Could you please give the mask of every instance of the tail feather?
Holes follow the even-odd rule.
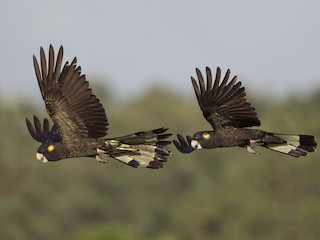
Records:
[[[267,133],[265,137],[262,140],[262,146],[275,151],[296,157],[305,156],[309,153],[307,152],[312,152],[316,151],[316,148],[317,144],[315,140],[315,137],[311,135],[303,135],[283,134],[271,133]]]
[[[157,140],[163,140],[171,136],[173,134],[164,133],[169,129],[167,128],[159,128],[149,131],[144,131],[138,132],[131,134],[115,138],[111,140],[116,140],[121,142],[121,143],[130,145],[145,144],[153,144],[157,142],[162,142]],[[168,144],[172,142],[170,141],[165,141],[169,143]]]
[[[144,167],[156,169],[163,167],[163,163],[167,161],[168,158],[171,154],[171,150],[167,146],[172,142],[166,139],[173,134],[164,133],[169,129],[165,128],[159,128],[150,131],[140,132],[124,136],[111,139],[106,139],[106,146],[112,146],[112,152],[110,155],[110,149],[108,152],[110,157],[112,157],[124,163],[136,168],[139,167]]]

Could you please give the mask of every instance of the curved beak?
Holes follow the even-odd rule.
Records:
[[[196,149],[202,149],[202,147],[199,142],[195,140],[191,140],[191,146]]]
[[[44,162],[42,163],[47,163],[48,161],[44,155],[40,153],[36,153],[36,156],[37,160]]]

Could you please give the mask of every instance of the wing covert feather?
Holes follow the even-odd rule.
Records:
[[[35,56],[33,58],[34,67],[40,90],[43,98],[45,102],[48,113],[55,123],[63,141],[65,141],[75,137],[86,137],[97,138],[105,136],[108,128],[108,121],[103,107],[99,100],[93,95],[85,76],[86,75],[81,75],[81,67],[76,65],[78,60],[74,58],[70,65],[67,61],[61,70],[63,55],[63,47],[61,46],[58,53],[55,64],[54,49],[50,44],[48,58],[48,68],[47,66],[47,62],[43,48],[40,48],[40,67]]]
[[[254,109],[246,99],[245,88],[241,86],[241,82],[237,81],[237,76],[233,77],[229,82],[230,74],[229,68],[221,82],[221,71],[219,67],[217,69],[214,82],[212,80],[212,76],[210,68],[206,66],[206,85],[202,74],[200,70],[196,68],[196,74],[198,79],[198,83],[195,78],[191,77],[192,84],[200,107],[206,120],[210,123],[215,130],[219,129],[225,126],[246,127],[259,126],[260,122]]]

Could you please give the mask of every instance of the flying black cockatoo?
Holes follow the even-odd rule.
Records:
[[[206,67],[206,85],[200,70],[196,69],[198,79],[198,83],[192,76],[191,79],[196,96],[200,107],[206,120],[210,123],[214,130],[212,131],[202,131],[195,133],[192,137],[187,135],[186,140],[178,133],[178,141],[173,141],[178,150],[183,153],[189,153],[196,149],[204,149],[239,146],[247,148],[248,152],[253,153],[257,153],[252,147],[259,146],[295,157],[306,156],[308,152],[315,152],[317,144],[313,135],[303,135],[270,133],[262,130],[254,129],[248,129],[248,127],[257,126],[261,125],[254,108],[246,100],[245,88],[241,86],[241,82],[237,80],[237,76],[233,77],[229,82],[230,72],[228,69],[225,76],[221,82],[221,71],[218,67],[216,73],[214,83],[210,68]]]
[[[143,131],[116,138],[107,138],[108,122],[104,109],[99,100],[93,95],[85,76],[81,74],[81,68],[77,65],[77,60],[75,57],[70,64],[67,61],[62,67],[63,49],[61,45],[55,63],[54,48],[50,45],[49,49],[48,66],[43,48],[40,49],[40,66],[35,56],[33,56],[33,61],[36,75],[41,93],[48,113],[54,124],[50,130],[49,120],[45,119],[42,126],[38,118],[34,115],[34,126],[27,118],[26,121],[29,132],[34,139],[42,143],[37,152],[36,158],[42,162],[55,161],[67,158],[84,157],[95,157],[98,162],[106,162],[106,157],[111,157],[131,166],[136,167],[161,168],[171,153],[171,150],[166,146],[172,142],[166,139],[172,135],[167,133],[167,128],[160,128],[149,131]]]

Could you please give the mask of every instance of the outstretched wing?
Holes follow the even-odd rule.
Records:
[[[44,143],[53,142],[57,142],[61,141],[61,138],[59,132],[58,133],[55,123],[52,127],[50,131],[50,125],[49,120],[45,118],[43,122],[43,125],[41,125],[40,120],[35,116],[33,117],[34,123],[34,127],[32,124],[30,120],[26,118],[27,129],[28,127],[29,132],[33,139],[39,142]]]
[[[195,150],[191,145],[191,143],[192,137],[188,135],[186,136],[186,140],[184,139],[182,135],[179,134],[177,135],[178,141],[174,140],[173,141],[174,144],[178,150],[182,153],[189,153]]]
[[[55,63],[54,50],[51,44],[49,48],[48,68],[43,48],[40,49],[40,67],[35,56],[33,56],[34,67],[40,90],[43,98],[45,102],[47,111],[57,127],[61,137],[62,141],[70,141],[71,139],[85,137],[97,138],[105,136],[106,134],[108,123],[105,111],[96,96],[92,94],[92,90],[89,88],[89,84],[86,80],[85,75],[81,75],[81,68],[76,66],[77,60],[75,57],[70,65],[67,61],[61,71],[63,52],[63,47],[61,46],[59,50],[56,62]]]
[[[260,126],[260,122],[254,109],[249,102],[246,101],[245,87],[241,87],[241,82],[237,82],[237,76],[233,77],[229,83],[230,71],[228,68],[226,75],[220,83],[221,75],[221,71],[219,67],[217,69],[214,84],[213,83],[211,71],[209,67],[206,67],[207,82],[206,86],[202,75],[199,69],[196,69],[198,80],[198,85],[196,80],[192,77],[191,78],[194,90],[200,107],[206,120],[210,123],[215,130],[219,129],[225,126],[243,127]]]

